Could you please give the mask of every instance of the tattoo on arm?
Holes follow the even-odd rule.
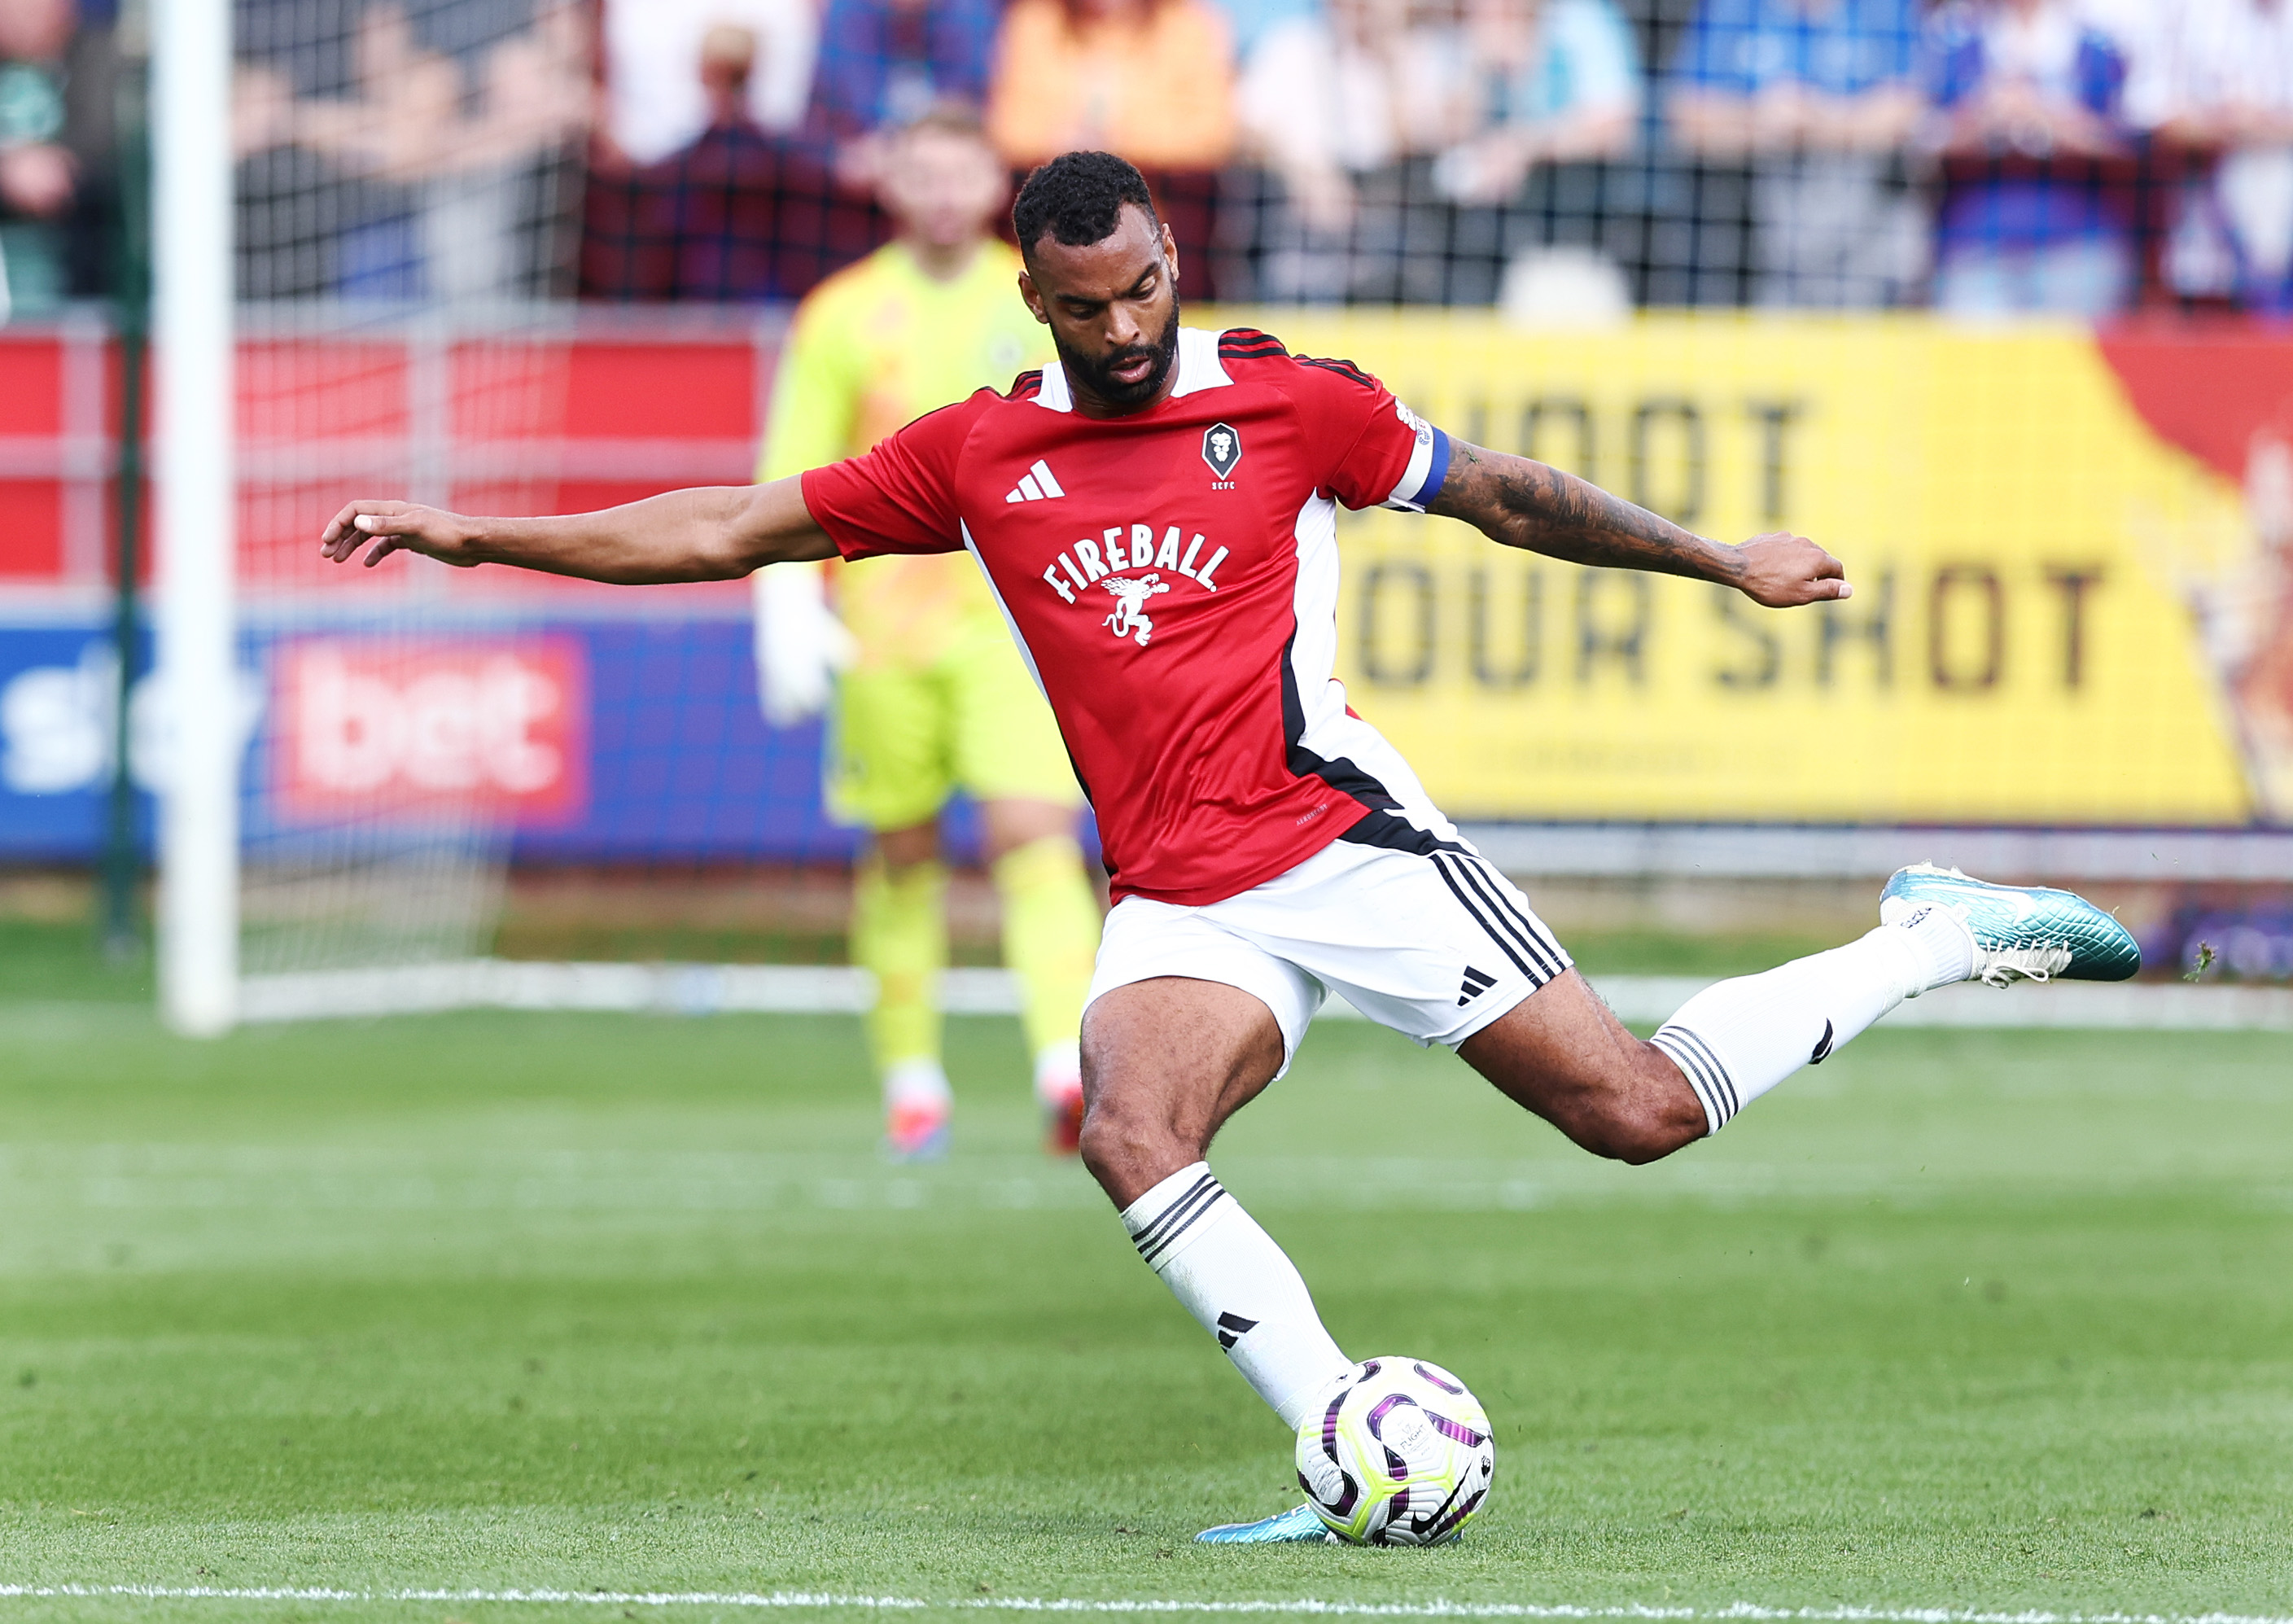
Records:
[[[1503,454],[1453,439],[1451,465],[1443,488],[1426,511],[1465,520],[1500,543],[1584,564],[1636,569],[1735,584],[1743,571],[1738,549],[1716,543],[1573,475],[1528,459]]]

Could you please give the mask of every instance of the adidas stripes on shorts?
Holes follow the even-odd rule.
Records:
[[[1487,861],[1460,843],[1415,851],[1342,838],[1277,877],[1228,899],[1201,906],[1181,906],[1130,896],[1106,917],[1090,999],[1130,983],[1162,977],[1182,977],[1231,985],[1260,999],[1273,1012],[1284,1035],[1285,1072],[1311,1019],[1330,992],[1336,992],[1366,1016],[1425,1045],[1457,1046],[1569,967],[1573,962],[1518,889]]]

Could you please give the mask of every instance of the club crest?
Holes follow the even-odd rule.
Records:
[[[1204,431],[1202,451],[1203,459],[1219,481],[1229,480],[1242,458],[1242,448],[1238,434],[1231,426],[1220,421]]]

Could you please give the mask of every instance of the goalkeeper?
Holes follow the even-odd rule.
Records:
[[[942,1063],[938,983],[948,955],[939,817],[957,788],[975,798],[1003,915],[1002,954],[1024,988],[1024,1023],[1051,1151],[1074,1152],[1082,1112],[1077,1032],[1099,938],[1099,914],[1074,833],[1082,800],[1051,714],[1026,671],[976,564],[957,553],[759,571],[755,593],[759,690],[766,719],[784,727],[833,706],[826,794],[831,815],[871,836],[855,881],[851,951],[878,983],[868,1033],[884,1090],[887,1151],[905,1160],[944,1151],[952,1096]],[[935,108],[894,136],[879,194],[897,231],[895,241],[822,284],[798,309],[776,378],[758,478],[766,483],[862,453],[912,419],[1052,360],[1050,340],[1014,293],[1022,261],[989,232],[1009,194],[1004,173],[975,115],[957,105]]]

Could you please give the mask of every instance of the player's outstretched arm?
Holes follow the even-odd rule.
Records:
[[[1469,522],[1500,543],[1584,564],[1635,569],[1712,581],[1737,588],[1762,605],[1785,607],[1848,597],[1852,590],[1839,561],[1812,541],[1788,532],[1765,533],[1738,546],[1708,540],[1568,474],[1534,460],[1487,450],[1452,439],[1452,460],[1442,489],[1426,510]]]
[[[320,540],[323,557],[346,564],[370,543],[364,563],[370,567],[394,551],[410,549],[461,567],[492,563],[618,584],[644,584],[736,579],[770,563],[831,558],[837,550],[806,508],[798,477],[759,485],[685,489],[593,513],[528,518],[470,517],[401,501],[361,499],[348,504],[329,521]]]

